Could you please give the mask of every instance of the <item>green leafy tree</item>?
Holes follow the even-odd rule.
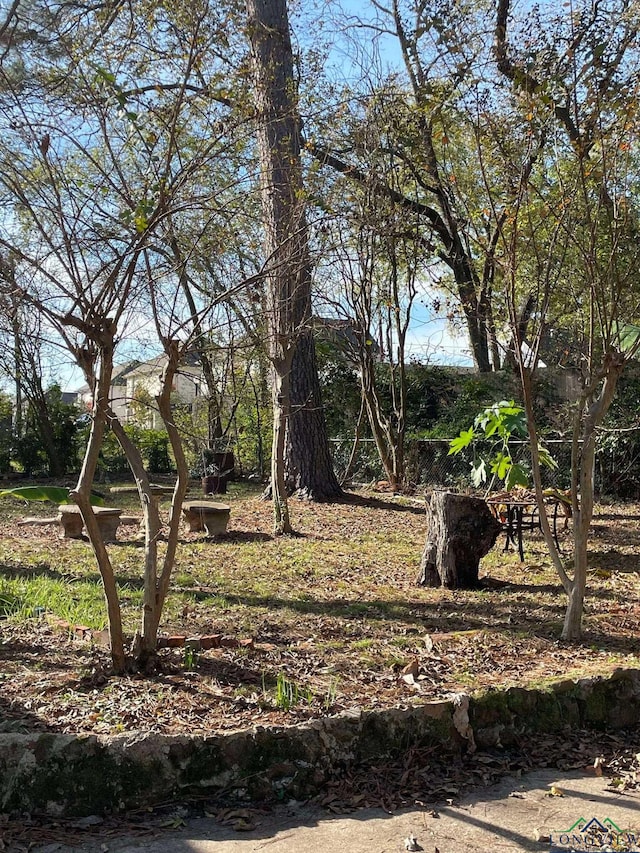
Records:
[[[496,480],[500,481],[508,491],[516,487],[528,487],[531,483],[530,475],[522,463],[514,460],[512,440],[522,441],[528,437],[526,411],[512,400],[498,402],[480,412],[469,429],[461,431],[459,436],[450,442],[449,455],[456,455],[477,444],[478,440],[482,443],[483,451],[477,454],[472,464],[471,476],[473,484],[477,488],[484,484],[491,477],[487,491],[490,492]],[[551,468],[557,467],[549,452],[543,445],[538,445],[538,458],[541,464]]]
[[[325,171],[331,169],[344,176],[346,186],[365,187],[383,214],[389,203],[412,224],[406,235],[412,234],[415,245],[430,258],[429,283],[440,292],[430,305],[465,326],[475,366],[482,373],[502,368],[504,344],[500,341],[503,302],[495,280],[500,278],[500,234],[516,188],[502,169],[503,158],[498,146],[486,146],[478,153],[477,114],[492,116],[496,126],[504,125],[504,98],[495,75],[487,79],[491,46],[486,37],[488,11],[483,4],[417,3],[410,0],[394,0],[388,5],[370,4],[376,11],[361,26],[361,38],[374,34],[384,39],[394,38],[401,65],[385,75],[377,73],[381,63],[371,61],[364,85],[340,93],[343,103],[332,105],[333,116],[309,129],[308,149]],[[509,122],[503,143],[516,152],[522,150],[522,134]],[[485,190],[490,179],[492,196]],[[521,319],[526,326],[526,311]]]
[[[529,128],[529,146],[545,152],[536,162],[537,170],[525,172],[513,161],[518,193],[503,232],[506,295],[531,444],[533,475],[546,543],[569,600],[561,636],[572,641],[580,638],[588,568],[589,532],[594,506],[594,459],[597,431],[612,403],[622,371],[638,351],[638,336],[625,334],[640,314],[637,184],[637,78],[640,62],[637,9],[614,1],[573,15],[564,10],[538,9],[530,22],[513,14],[509,0],[499,0],[496,19],[496,61],[498,69],[511,84],[521,122]],[[577,341],[583,389],[572,411],[572,460],[573,566],[567,566],[554,542],[544,510],[532,385],[545,337],[562,311],[564,327],[572,329]],[[533,285],[533,323],[526,348],[514,314],[524,273]],[[523,32],[527,39],[526,51],[520,46]]]
[[[27,397],[28,402],[22,414],[23,425],[21,434],[13,436],[13,456],[28,476],[35,473],[58,477],[66,473],[78,471],[80,440],[78,425],[79,410],[75,405],[62,402],[61,388],[57,385],[53,385],[34,401]],[[38,383],[34,380],[30,387],[36,387]]]

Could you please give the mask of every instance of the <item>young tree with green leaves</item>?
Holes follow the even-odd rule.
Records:
[[[515,112],[528,131],[530,147],[542,149],[534,174],[512,161],[519,191],[501,233],[505,289],[530,438],[535,486],[546,543],[569,600],[561,636],[568,641],[580,639],[588,567],[589,533],[594,503],[594,456],[597,430],[612,403],[621,373],[640,348],[636,326],[640,313],[640,251],[637,237],[640,218],[636,192],[639,128],[637,118],[637,82],[640,65],[639,19],[637,9],[622,0],[573,11],[542,8],[527,22],[513,14],[509,0],[500,0],[497,11],[495,53],[498,70],[510,81],[517,102]],[[544,511],[532,386],[546,334],[559,321],[574,331],[576,341],[584,342],[579,358],[583,388],[573,410],[571,499],[573,515],[573,565],[567,566],[554,541]],[[525,278],[533,301],[531,330],[526,342],[517,322],[516,311]]]
[[[508,492],[516,487],[527,488],[530,484],[529,472],[523,463],[513,458],[513,440],[522,441],[528,437],[526,411],[512,400],[496,403],[486,408],[477,415],[471,427],[460,432],[459,436],[450,442],[449,455],[456,455],[469,449],[473,450],[474,458],[471,467],[471,477],[474,487],[479,488],[487,484],[487,495],[492,489],[497,479]],[[539,443],[537,453],[540,464],[550,468],[558,467],[547,449]],[[478,452],[477,445],[478,440],[484,445],[483,450]]]

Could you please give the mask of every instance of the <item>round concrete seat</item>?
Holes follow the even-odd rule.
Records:
[[[60,538],[81,538],[83,533],[83,520],[78,505],[60,505],[57,519],[60,525]],[[117,540],[117,531],[120,521],[122,510],[118,508],[101,507],[95,506],[93,510],[103,537],[103,542],[113,542]]]
[[[182,510],[184,517],[188,524],[190,532],[195,532],[205,530],[209,536],[225,533],[230,516],[230,507],[224,504],[207,501],[187,501],[182,504]]]

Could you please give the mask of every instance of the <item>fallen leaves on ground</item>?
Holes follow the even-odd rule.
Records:
[[[55,614],[44,610],[35,619],[0,621],[0,730],[114,733],[134,731],[195,734],[238,729],[257,724],[285,725],[347,710],[405,706],[472,690],[549,682],[553,678],[606,673],[618,665],[636,665],[640,642],[640,591],[635,566],[640,540],[637,505],[598,507],[582,644],[563,644],[558,639],[566,599],[539,537],[526,538],[527,560],[521,564],[516,553],[503,553],[501,541],[481,565],[482,589],[454,591],[418,587],[414,583],[426,532],[424,511],[397,498],[355,495],[348,501],[332,504],[291,503],[292,519],[302,536],[272,538],[270,505],[254,497],[231,497],[231,532],[213,542],[185,532],[181,540],[162,629],[169,635],[221,637],[226,645],[187,656],[181,647],[161,650],[157,675],[112,678],[108,652],[95,641],[56,628]],[[54,529],[17,525],[17,514],[0,518],[0,578],[25,580],[52,576],[66,581],[71,600],[77,583],[91,578],[102,595],[87,542],[55,539]],[[140,544],[125,540],[110,548],[120,583],[139,590]],[[140,599],[123,591],[123,611],[131,633],[138,624]],[[278,683],[286,685],[294,699],[285,707],[278,700]]]

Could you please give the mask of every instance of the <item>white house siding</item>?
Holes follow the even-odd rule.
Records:
[[[122,423],[131,422],[135,417],[131,403],[135,400],[136,389],[144,389],[153,398],[159,393],[162,373],[166,360],[166,356],[160,356],[146,362],[132,366],[126,365],[118,367],[114,370],[115,378],[110,389],[109,400],[112,409]],[[194,365],[184,365],[175,377],[173,391],[175,402],[187,405],[193,405],[194,401],[206,393],[201,367]],[[76,391],[78,404],[87,410],[91,410],[92,398],[87,385]],[[157,412],[150,410],[148,426],[155,429],[163,427]]]

